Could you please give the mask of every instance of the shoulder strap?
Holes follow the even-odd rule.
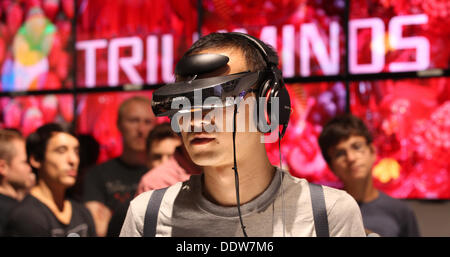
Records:
[[[153,191],[148,203],[144,221],[143,234],[144,237],[155,237],[156,233],[157,220],[161,202],[165,193],[167,189],[167,188],[168,187],[164,188]]]
[[[327,213],[324,196],[323,190],[322,186],[317,184],[309,183],[310,193],[311,198],[314,221],[317,237],[329,237],[329,233]]]

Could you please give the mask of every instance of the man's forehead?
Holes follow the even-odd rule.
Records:
[[[139,116],[139,117],[143,115],[148,117],[151,118],[154,116],[151,107],[152,106],[147,103],[142,101],[133,101],[124,105],[120,111],[123,112],[120,114],[124,116],[122,117],[134,117]]]
[[[49,139],[48,144],[56,147],[61,146],[73,146],[77,147],[79,146],[79,142],[77,138],[74,136],[70,134],[63,132],[57,132]]]
[[[366,141],[365,137],[360,135],[350,135],[349,137],[341,140],[336,144],[334,148],[343,148],[349,145],[354,143],[361,142],[365,143]]]

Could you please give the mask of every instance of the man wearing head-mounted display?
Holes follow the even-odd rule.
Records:
[[[185,54],[175,68],[176,82],[155,90],[152,101],[152,107],[156,116],[171,116],[173,129],[180,132],[185,149],[194,163],[203,169],[203,174],[191,176],[189,180],[174,185],[163,190],[148,191],[135,198],[131,203],[120,236],[200,236],[211,237],[256,236],[260,237],[285,236],[365,236],[360,210],[352,197],[343,191],[323,186],[319,189],[321,200],[315,201],[318,190],[304,179],[294,178],[288,173],[270,163],[261,137],[266,133],[275,131],[281,141],[289,121],[290,107],[289,95],[283,83],[277,55],[271,48],[259,40],[242,33],[213,33],[198,40]],[[316,209],[321,209],[322,215],[316,215]],[[318,222],[317,216],[326,217]]]

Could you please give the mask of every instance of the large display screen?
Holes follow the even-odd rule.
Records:
[[[445,24],[449,22],[450,8],[444,1],[384,1],[380,0],[358,1],[335,0],[331,1],[313,0],[299,0],[277,1],[273,0],[253,1],[209,0],[201,1],[202,16],[198,15],[197,1],[192,0],[172,1],[136,1],[114,0],[106,2],[99,0],[80,0],[77,5],[79,16],[77,20],[77,82],[80,87],[113,86],[127,84],[151,84],[172,82],[174,66],[181,56],[198,37],[197,30],[200,21],[202,36],[217,31],[239,31],[248,33],[261,39],[275,48],[280,56],[280,63],[284,77],[332,76],[345,74],[347,62],[350,74],[373,74],[381,72],[401,72],[418,71],[436,68],[447,69],[450,56],[446,46],[450,43],[450,29]],[[346,11],[349,7],[349,23],[345,24]],[[348,44],[349,52],[344,53]],[[343,28],[348,28],[348,36]]]
[[[72,22],[74,15],[74,0],[58,1],[5,1],[0,1],[0,92],[40,90],[53,90],[73,87],[73,54]]]
[[[279,1],[275,0],[253,1],[203,0],[204,17],[202,25],[202,34],[206,35],[212,32],[235,31],[244,32],[259,38],[276,49],[280,57],[280,61],[284,77],[300,76],[304,77],[326,75],[337,75],[343,72],[344,67],[345,37],[343,24],[346,5],[344,0],[328,1],[314,0],[310,1],[298,0]]]
[[[449,69],[450,52],[448,46],[450,42],[450,28],[448,24],[450,20],[450,6],[447,0],[406,1],[402,0],[394,1],[372,0],[363,1],[350,1],[349,42],[349,71],[354,74],[386,72],[400,72],[417,71],[436,68]]]
[[[197,10],[196,1],[186,0],[160,0],[144,1],[112,0],[108,1],[98,0],[78,0],[77,37],[76,47],[77,51],[77,86],[81,87],[114,86],[121,84],[153,84],[174,81],[173,72],[175,63],[191,45],[197,34]]]
[[[373,81],[363,81],[352,83],[350,88],[351,104],[352,113],[362,118],[373,133],[378,156],[378,161],[373,170],[373,174],[377,187],[392,196],[402,198],[450,199],[450,193],[450,78],[413,79]]]
[[[12,128],[21,131],[25,137],[36,130],[39,127],[47,123],[56,122],[69,123],[73,121],[74,109],[73,95],[69,94],[50,94],[48,95],[10,97],[0,97],[0,128]]]

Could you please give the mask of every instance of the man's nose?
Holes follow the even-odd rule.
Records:
[[[144,135],[148,132],[150,127],[151,127],[147,122],[143,121],[139,121],[138,126],[138,132],[143,135]]]
[[[355,161],[357,157],[357,155],[355,151],[350,150],[348,151],[347,152],[347,161],[351,163]]]
[[[68,154],[68,161],[71,166],[76,166],[79,161],[79,157],[77,152],[73,151]]]
[[[209,111],[205,110],[201,110],[203,111],[199,111],[191,112],[190,119],[190,131],[195,132],[201,132],[205,131],[205,126],[212,125],[214,125],[214,121],[215,119],[214,115],[208,115]]]

